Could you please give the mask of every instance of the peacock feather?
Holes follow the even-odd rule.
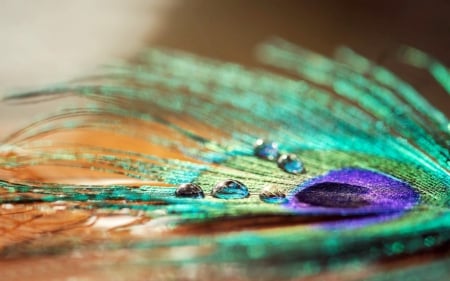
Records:
[[[275,280],[307,277],[311,280],[383,280],[387,279],[438,280],[449,275],[450,209],[450,123],[446,116],[434,107],[409,83],[388,69],[345,47],[337,49],[334,58],[328,58],[275,37],[259,47],[256,54],[266,69],[251,69],[235,63],[218,61],[179,51],[162,48],[149,49],[133,60],[106,66],[91,75],[62,84],[6,97],[3,102],[20,109],[23,104],[42,104],[59,101],[53,112],[6,137],[1,145],[0,172],[1,224],[0,250],[3,280],[58,280],[73,275],[82,280]],[[449,93],[450,71],[436,59],[417,49],[403,46],[397,56],[400,62],[425,70]]]

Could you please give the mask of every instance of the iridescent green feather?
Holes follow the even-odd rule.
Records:
[[[92,78],[8,97],[9,102],[21,102],[31,98],[56,97],[66,94],[86,97],[97,103],[83,108],[68,108],[49,118],[31,125],[6,141],[5,145],[21,147],[28,139],[51,132],[78,128],[111,129],[105,119],[77,120],[82,115],[105,117],[114,116],[117,133],[128,135],[138,134],[127,126],[129,118],[160,124],[198,144],[191,147],[176,139],[145,135],[146,141],[177,150],[195,161],[177,159],[100,147],[85,147],[82,153],[75,149],[53,149],[51,153],[34,148],[32,157],[0,162],[1,166],[16,167],[63,161],[63,165],[76,166],[83,162],[92,163],[91,169],[124,175],[141,180],[163,182],[170,187],[147,185],[132,188],[124,185],[96,186],[70,186],[63,184],[37,184],[39,188],[5,182],[0,185],[11,192],[1,198],[3,203],[33,202],[87,202],[81,208],[106,211],[112,214],[125,209],[142,212],[153,221],[152,226],[131,226],[131,232],[146,233],[158,228],[188,229],[187,235],[87,244],[88,249],[131,249],[137,255],[126,262],[132,267],[142,263],[151,267],[160,264],[224,264],[250,276],[260,271],[283,278],[354,268],[389,257],[397,257],[446,246],[450,240],[450,183],[449,120],[422,97],[413,87],[390,71],[347,48],[339,48],[334,60],[293,45],[280,39],[273,39],[260,47],[258,53],[263,62],[290,72],[290,77],[165,49],[150,49],[134,62],[108,66]],[[408,184],[420,195],[420,203],[409,211],[359,227],[347,227],[345,223],[354,217],[297,214],[282,204],[268,204],[261,201],[259,195],[264,186],[272,185],[289,195],[301,184],[330,171],[350,167],[385,173]],[[287,174],[271,162],[253,156],[253,145],[258,138],[274,140],[280,144],[280,150],[296,154],[304,163],[306,173],[295,175]],[[250,192],[249,198],[228,200],[214,198],[210,194],[215,184],[229,178],[245,182]],[[404,58],[408,62],[428,69],[447,91],[448,70],[436,61],[413,49],[408,49]],[[173,122],[168,114],[184,116],[206,124],[222,133],[215,138],[199,134],[181,122]],[[174,193],[178,185],[190,182],[199,184],[207,196],[203,199],[176,198]],[[34,249],[24,248],[23,253],[62,253],[65,248],[81,247],[73,240],[70,245],[58,245]],[[426,276],[427,270],[418,269],[397,274]],[[447,274],[445,265],[436,265],[442,276]],[[16,249],[10,248],[3,251],[3,255],[14,255]],[[214,227],[230,220],[226,230]],[[173,257],[169,253],[173,248],[182,254]],[[278,218],[280,223],[269,221],[270,216]],[[244,218],[253,218],[253,223],[248,225]],[[191,249],[189,255],[183,252],[184,247]],[[332,227],[326,224],[331,221],[338,223]],[[448,264],[448,258],[441,263]]]

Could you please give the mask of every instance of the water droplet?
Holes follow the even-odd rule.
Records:
[[[260,158],[268,160],[273,161],[277,159],[279,155],[278,144],[274,142],[267,141],[262,139],[258,139],[260,140],[257,140],[254,146],[254,155]]]
[[[358,214],[383,215],[379,218],[386,218],[386,214],[398,214],[415,206],[419,201],[419,195],[412,187],[407,184],[388,175],[378,172],[355,168],[346,168],[339,170],[333,170],[323,175],[307,181],[298,186],[289,197],[289,206],[295,210],[301,212],[311,212],[316,213],[346,215]]]
[[[277,161],[278,167],[289,173],[296,174],[300,173],[304,171],[304,167],[302,162],[298,159],[296,155],[292,154],[284,154],[279,157]]]
[[[276,186],[271,185],[267,185],[269,186],[264,187],[259,195],[259,198],[263,201],[267,203],[280,204],[286,202],[286,195],[281,189]]]
[[[343,183],[327,182],[323,182],[311,186],[297,193],[296,196],[298,201],[304,203],[314,206],[341,208],[360,208],[368,205],[371,203],[363,197],[370,192],[367,187]]]
[[[175,195],[178,197],[191,198],[204,198],[204,193],[202,189],[199,185],[191,183],[186,183],[188,184],[183,184],[179,186],[175,192]]]
[[[222,199],[240,199],[245,198],[249,196],[249,192],[247,187],[241,182],[236,180],[230,180],[232,179],[218,183],[212,190],[211,195],[214,197]]]

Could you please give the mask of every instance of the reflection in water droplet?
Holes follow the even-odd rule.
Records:
[[[289,173],[296,174],[300,173],[304,171],[304,167],[302,162],[298,159],[296,155],[292,154],[284,154],[279,157],[277,161],[278,167]]]
[[[257,140],[254,146],[254,155],[260,158],[272,161],[276,160],[279,156],[278,145],[277,143],[268,141],[262,139],[258,139],[260,140]]]
[[[266,203],[279,204],[286,202],[286,194],[279,188],[276,186],[271,185],[264,187],[259,195],[260,199]]]
[[[204,198],[204,193],[201,187],[195,184],[191,183],[186,183],[188,184],[183,184],[179,186],[175,192],[175,195],[178,197],[191,198]]]
[[[249,196],[249,192],[247,187],[241,182],[236,180],[232,180],[230,179],[219,183],[212,189],[211,194],[214,197],[222,199],[238,199],[245,198]]]

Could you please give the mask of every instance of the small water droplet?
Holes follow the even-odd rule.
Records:
[[[222,199],[240,199],[245,198],[249,196],[249,192],[247,187],[241,182],[236,180],[230,180],[232,179],[218,183],[212,190],[211,195],[214,197]]]
[[[263,201],[267,203],[280,204],[286,202],[286,195],[281,189],[276,186],[271,185],[267,185],[269,186],[264,187],[259,195],[259,198]]]
[[[268,160],[273,161],[277,159],[279,155],[278,144],[274,142],[268,141],[262,139],[258,139],[255,144],[254,147],[254,155],[260,158]]]
[[[175,192],[176,197],[193,198],[204,198],[204,193],[202,189],[199,185],[191,183],[187,183],[179,186]]]
[[[284,154],[279,157],[277,161],[278,167],[289,173],[296,174],[300,173],[304,171],[304,166],[302,162],[298,159],[296,155],[292,154]]]

